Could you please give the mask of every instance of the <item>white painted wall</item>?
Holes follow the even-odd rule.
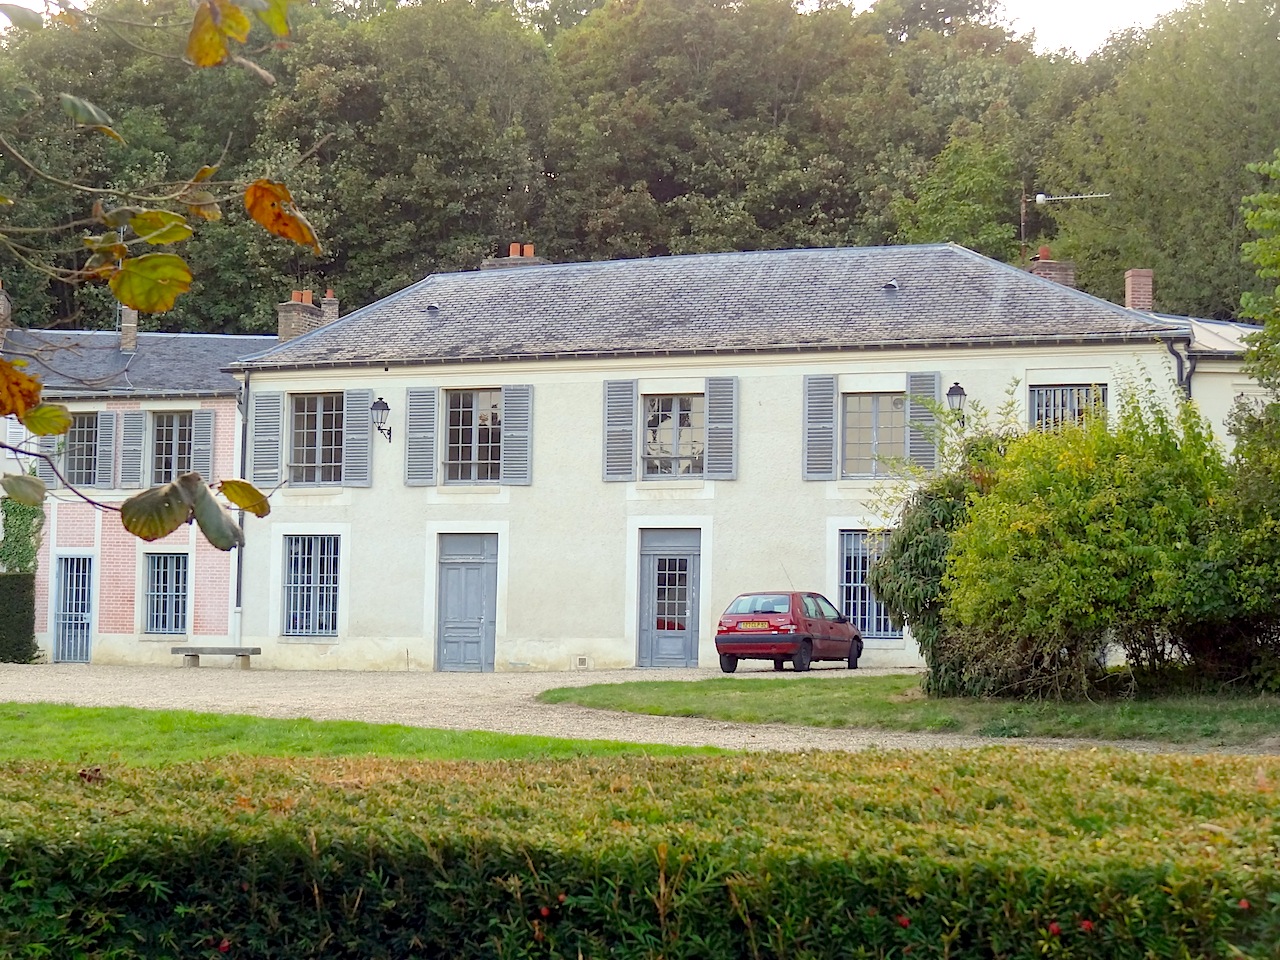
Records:
[[[391,404],[392,443],[374,434],[372,488],[279,489],[268,519],[246,519],[244,644],[264,647],[264,667],[313,669],[433,669],[435,664],[436,546],[440,532],[498,533],[499,548],[496,670],[571,670],[581,656],[594,669],[634,666],[636,659],[639,530],[649,527],[690,527],[702,530],[699,666],[717,671],[713,637],[719,614],[739,592],[786,587],[819,590],[838,602],[840,529],[874,528],[883,522],[869,481],[806,482],[801,479],[802,387],[805,374],[839,374],[841,391],[903,389],[907,371],[941,371],[943,390],[958,380],[973,402],[996,409],[1012,385],[1023,424],[1029,384],[1108,382],[1114,394],[1121,375],[1168,381],[1173,371],[1162,343],[1148,346],[904,351],[866,353],[563,361],[424,367],[408,371],[254,372],[252,390],[297,392],[368,387]],[[726,375],[739,376],[739,471],[737,481],[688,480],[606,483],[601,478],[603,381],[639,377],[643,394]],[[414,385],[461,390],[533,384],[533,485],[407,487],[404,482],[405,389]],[[284,533],[305,531],[342,535],[341,631],[337,637],[301,640],[281,637],[281,544]],[[863,662],[869,666],[916,665],[920,654],[908,638],[868,643]],[[1216,420],[1228,407],[1236,381],[1225,376],[1195,382],[1197,397]]]

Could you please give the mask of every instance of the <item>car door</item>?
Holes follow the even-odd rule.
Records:
[[[820,608],[815,595],[805,594],[800,597],[803,614],[803,632],[812,639],[813,658],[817,659],[826,655],[830,644],[830,634],[827,622]]]
[[[825,621],[829,643],[827,656],[834,658],[847,658],[850,652],[849,645],[852,640],[852,629],[847,619],[841,615],[834,605],[823,596],[817,595],[815,599]]]

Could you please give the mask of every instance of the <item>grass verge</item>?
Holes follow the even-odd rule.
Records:
[[[668,716],[694,716],[734,722],[791,724],[826,727],[871,728],[906,731],[943,731],[985,736],[1090,738],[1108,740],[1146,740],[1192,745],[1227,746],[1251,744],[1280,735],[1280,697],[1265,695],[1233,696],[1181,695],[1161,698],[1070,703],[1049,703],[951,698],[929,700],[919,690],[919,678],[911,675],[825,677],[820,674],[762,679],[719,678],[692,682],[647,681],[552,689],[538,697],[545,703],[572,703],[594,708]]]
[[[713,749],[645,745],[602,740],[574,740],[473,731],[458,731],[342,721],[318,721],[307,719],[269,719],[233,714],[210,714],[182,711],[151,711],[122,707],[94,708],[9,702],[0,705],[0,761],[41,761],[152,766],[232,756],[259,757],[376,757],[424,760],[492,760],[557,759],[634,754],[669,755],[722,752]]]

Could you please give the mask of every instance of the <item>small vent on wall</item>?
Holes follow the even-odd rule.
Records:
[[[589,658],[585,656],[576,656],[575,658],[574,665],[575,669],[589,669],[590,665]]]

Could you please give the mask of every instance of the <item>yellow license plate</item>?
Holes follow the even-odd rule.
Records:
[[[769,625],[767,621],[743,621],[738,624],[738,630],[768,629]]]

